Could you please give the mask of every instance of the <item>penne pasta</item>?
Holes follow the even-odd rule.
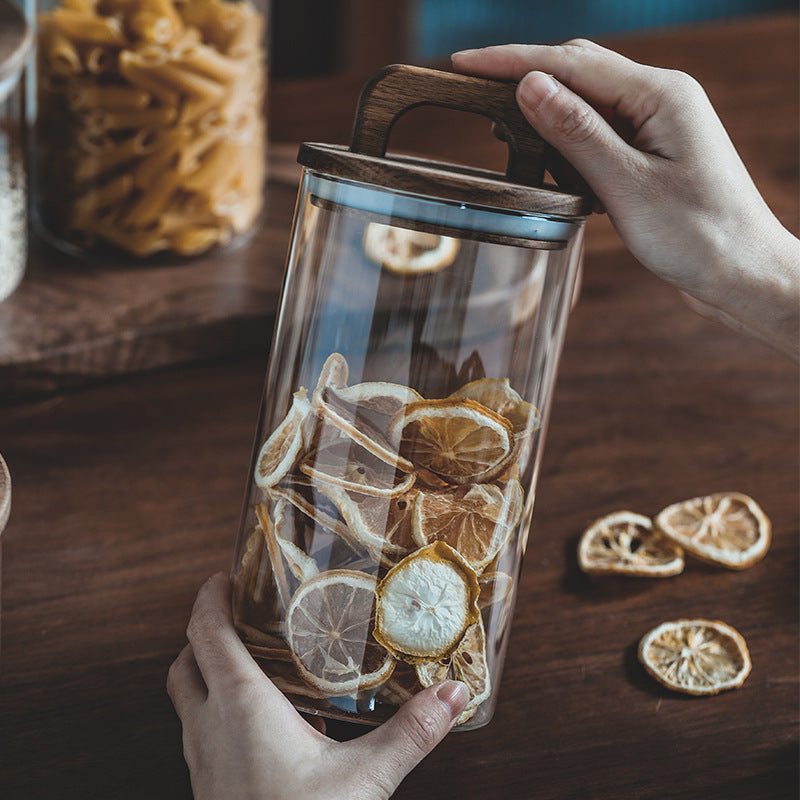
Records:
[[[69,103],[73,109],[86,111],[92,109],[139,111],[147,108],[151,101],[151,94],[139,88],[119,85],[108,86],[98,85],[95,80],[87,83],[73,86],[69,92]]]
[[[72,41],[78,43],[115,46],[123,46],[126,40],[119,22],[115,17],[101,17],[67,8],[58,8],[49,13],[49,19],[57,31]]]
[[[263,112],[265,54],[263,48],[264,18],[248,0],[62,0],[55,10],[39,15],[39,120],[37,124],[40,208],[45,222],[57,233],[83,247],[105,242],[141,258],[165,250],[189,257],[226,243],[256,222],[263,200],[266,135]]]

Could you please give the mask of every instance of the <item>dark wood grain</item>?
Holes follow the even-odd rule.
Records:
[[[488,728],[451,736],[409,776],[396,795],[400,800],[528,798],[535,800],[786,800],[798,795],[798,620],[800,442],[798,368],[775,353],[691,313],[674,291],[644,271],[620,245],[605,217],[589,221],[583,290],[570,322],[555,394],[534,519],[495,717]],[[167,668],[185,641],[185,626],[197,588],[210,573],[230,567],[263,381],[269,332],[261,331],[257,354],[174,367],[0,408],[0,447],[14,478],[14,504],[3,542],[2,670],[0,681],[0,796],[5,800],[96,798],[171,800],[192,796],[181,753],[180,726],[163,689]],[[620,40],[626,53],[687,68],[704,82],[769,205],[797,233],[797,21],[794,17]],[[764,561],[738,574],[691,562],[682,576],[661,580],[591,579],[578,571],[574,547],[587,522],[618,507],[653,514],[672,501],[727,488],[755,496],[772,519],[775,539]],[[754,670],[741,689],[711,698],[683,698],[657,686],[639,668],[634,650],[640,636],[658,622],[686,615],[722,618],[747,638]],[[486,127],[464,128],[457,156],[474,164],[497,155]],[[423,135],[410,126],[400,140],[445,144],[450,117],[430,116]],[[328,84],[318,107],[336,105]],[[336,118],[318,138],[335,141]],[[356,734],[352,728],[333,726],[340,739]],[[346,79],[337,102],[349,103]]]
[[[385,156],[392,127],[402,115],[416,107],[428,105],[479,114],[492,120],[500,130],[509,150],[509,159],[505,174],[512,182],[535,186],[541,185],[544,174],[547,145],[527,122],[516,101],[516,83],[495,81],[409,65],[395,64],[379,70],[366,81],[359,98],[350,146],[351,152],[376,157]]]

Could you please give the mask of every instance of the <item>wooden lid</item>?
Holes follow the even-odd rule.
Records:
[[[543,183],[548,146],[525,119],[516,102],[516,84],[403,65],[393,65],[380,70],[367,81],[360,96],[350,148],[309,142],[301,146],[297,161],[314,171],[410,194],[511,211],[582,217],[592,212],[592,197],[559,191],[557,186]],[[387,154],[388,138],[393,125],[404,112],[421,105],[432,105],[477,113],[490,118],[500,130],[509,150],[506,174],[437,161]]]
[[[6,81],[13,81],[23,68],[25,59],[32,42],[32,33],[21,10],[9,0],[0,0],[0,100],[2,100],[7,90],[3,85]]]

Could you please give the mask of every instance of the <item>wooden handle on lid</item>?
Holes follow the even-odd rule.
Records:
[[[390,131],[397,119],[406,112],[421,105],[431,105],[475,113],[488,117],[501,129],[509,150],[506,177],[513,182],[530,186],[542,186],[547,145],[526,120],[516,102],[516,84],[468,76],[406,65],[391,65],[375,73],[364,86],[359,100],[350,148],[351,152],[377,157],[385,156]]]

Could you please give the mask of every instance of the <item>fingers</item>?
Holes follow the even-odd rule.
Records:
[[[456,681],[447,681],[417,694],[410,700],[389,720],[377,729],[362,737],[347,744],[347,748],[352,750],[357,763],[368,765],[370,778],[391,794],[403,779],[423,758],[430,753],[449,731],[468,700],[468,690],[464,684]]]
[[[620,114],[630,119],[637,128],[652,114],[655,95],[668,71],[640,64],[587,40],[574,40],[558,46],[536,45],[504,45],[460,52],[452,55],[453,68],[459,71],[497,79],[519,81],[531,71],[545,72],[551,75],[595,106],[613,108]]]
[[[624,191],[630,183],[631,175],[643,169],[646,156],[627,144],[612,128],[599,112],[569,89],[547,74],[535,71],[527,74],[519,83],[517,89],[517,101],[524,115],[541,136],[556,148],[561,155],[578,171],[602,200]]]
[[[168,694],[179,717],[184,720],[192,716],[207,698],[207,688],[201,674],[194,657],[191,646],[187,645],[181,652],[171,666],[168,673],[166,686]]]
[[[235,686],[245,680],[263,680],[263,674],[252,658],[237,634],[233,625],[230,601],[230,583],[226,575],[219,573],[210,578],[199,590],[187,629],[187,634],[195,660],[206,686],[210,692]]]

